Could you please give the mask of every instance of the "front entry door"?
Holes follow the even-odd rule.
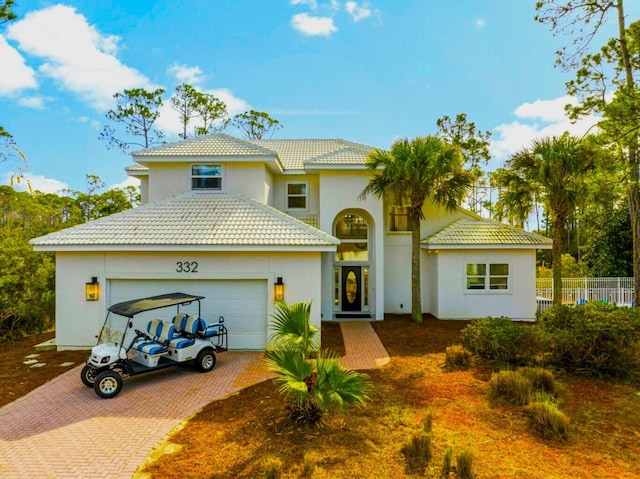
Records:
[[[361,288],[362,282],[361,280],[362,266],[342,266],[342,281],[341,304],[342,311],[349,312],[360,312],[362,309],[362,295]]]

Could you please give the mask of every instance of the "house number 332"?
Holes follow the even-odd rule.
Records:
[[[185,262],[180,261],[176,262],[176,271],[179,273],[197,273],[198,271],[198,262],[193,261],[191,262]]]

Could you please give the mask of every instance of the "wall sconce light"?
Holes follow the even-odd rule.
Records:
[[[100,290],[98,281],[96,277],[92,277],[90,282],[86,283],[85,286],[86,301],[95,301],[99,300],[99,290]]]
[[[283,277],[277,277],[277,279],[275,283],[274,284],[274,297],[275,301],[283,301],[284,299],[284,284],[282,278]]]

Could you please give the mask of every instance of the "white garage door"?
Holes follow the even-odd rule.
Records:
[[[217,322],[219,317],[223,315],[228,331],[228,349],[239,350],[264,350],[267,343],[267,280],[210,280],[206,281],[186,280],[110,280],[109,285],[109,305],[138,298],[175,292],[204,296],[201,302],[201,316],[209,323]],[[136,329],[144,328],[149,320],[157,317],[164,320],[170,320],[175,314],[175,308],[147,312],[135,316]],[[197,303],[180,310],[192,314],[197,314]]]

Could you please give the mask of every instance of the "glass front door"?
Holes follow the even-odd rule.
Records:
[[[362,311],[362,266],[342,266],[342,281],[341,304],[342,311],[351,312],[358,312]]]

